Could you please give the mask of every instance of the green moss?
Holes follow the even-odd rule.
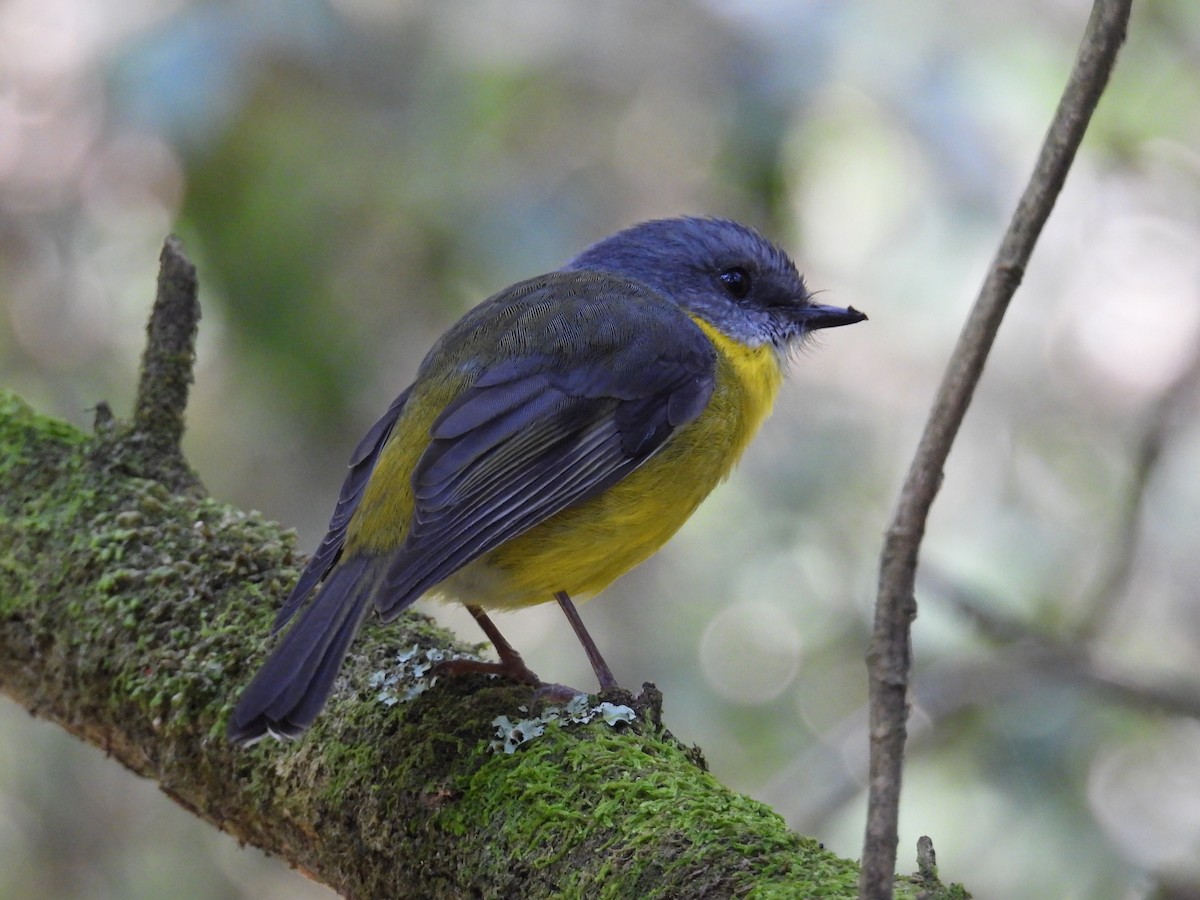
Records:
[[[492,750],[496,717],[518,718],[531,700],[530,689],[480,677],[447,680],[403,703],[383,701],[371,675],[396,668],[398,650],[417,647],[466,652],[423,617],[409,614],[388,626],[369,624],[355,644],[325,712],[302,742],[285,747],[267,741],[249,750],[229,746],[222,733],[234,698],[262,657],[274,612],[299,572],[293,532],[206,498],[174,494],[157,481],[133,477],[104,454],[111,435],[96,439],[37,415],[9,393],[0,395],[0,647],[0,682],[23,701],[105,747],[132,769],[157,778],[169,794],[232,833],[320,873],[335,889],[362,896],[639,896],[852,897],[858,869],[789,831],[766,806],[721,788],[668,734],[644,721],[619,730],[599,719],[581,727],[552,721],[538,738],[507,754]]]
[[[12,458],[12,451],[16,450],[16,456],[20,457],[23,441],[14,439],[36,434],[44,438],[50,444],[77,447],[88,442],[90,438],[78,429],[62,421],[39,414],[15,393],[7,390],[0,390],[0,445],[5,451],[5,457],[0,457],[0,474],[4,473]]]
[[[260,604],[263,633],[277,599],[296,572],[292,534],[212,501],[176,497],[158,482],[122,476],[95,459],[96,442],[75,429],[38,415],[10,393],[0,393],[0,471],[6,488],[0,506],[0,613],[37,605],[39,616],[34,620],[48,645],[106,650],[102,669],[86,668],[74,674],[81,689],[94,689],[98,697],[78,697],[80,705],[134,703],[157,731],[187,722],[191,714],[219,700],[229,688],[214,661],[227,644],[244,641],[246,610]],[[93,655],[75,653],[63,660],[86,665]],[[41,600],[47,594],[68,598],[66,603],[44,605]],[[24,589],[29,583],[41,586],[38,592]]]
[[[518,858],[533,872],[563,869],[570,874],[558,887],[567,896],[680,896],[679,890],[696,891],[695,895],[743,895],[762,882],[786,884],[791,896],[854,896],[857,867],[821,849],[816,843],[788,832],[779,817],[761,803],[723,790],[712,776],[695,768],[677,743],[659,734],[638,733],[636,741],[598,720],[586,726],[587,740],[552,722],[543,735],[510,754],[488,753],[482,742],[474,752],[487,758],[457,784],[463,799],[440,814],[438,824],[451,833],[488,832],[487,846],[502,858]],[[691,882],[708,861],[726,854],[746,860],[744,872],[731,879],[725,871],[721,884],[699,885]],[[582,848],[601,864],[575,865],[564,858]],[[683,821],[689,827],[664,830],[663,823]],[[833,893],[819,893],[813,872],[821,873],[820,891],[839,886]]]

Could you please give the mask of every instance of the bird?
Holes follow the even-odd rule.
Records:
[[[618,684],[574,608],[661,548],[735,464],[773,406],[789,361],[816,330],[862,322],[867,316],[854,308],[817,304],[789,255],[754,229],[725,218],[684,216],[644,221],[596,242],[557,270],[518,282],[475,306],[434,343],[410,384],[366,433],[354,450],[326,533],[278,613],[272,635],[292,623],[239,698],[228,721],[228,739],[246,746],[268,735],[287,741],[303,735],[324,706],[353,639],[371,608],[387,623],[424,595],[463,603],[497,650],[499,661],[456,660],[441,664],[442,673],[486,672],[536,686],[542,684],[486,614],[556,600],[584,647],[603,692]]]

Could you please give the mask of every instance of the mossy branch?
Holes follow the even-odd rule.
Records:
[[[0,394],[0,688],[30,711],[97,745],[206,821],[285,860],[346,895],[362,897],[549,897],[854,896],[858,867],[790,831],[768,807],[723,788],[659,723],[652,702],[629,726],[549,724],[544,733],[509,753],[492,749],[497,717],[522,718],[530,689],[477,678],[447,680],[404,701],[407,689],[422,684],[410,662],[428,650],[466,651],[420,615],[410,614],[386,628],[369,625],[357,642],[325,712],[303,740],[285,747],[269,741],[246,751],[223,739],[232,699],[260,659],[274,612],[299,570],[292,532],[200,495],[178,450],[187,377],[180,367],[163,380],[143,372],[143,384],[163,385],[170,411],[143,407],[143,391],[132,426],[109,422],[95,437],[38,415],[12,394]],[[964,896],[921,880],[900,880],[901,895]],[[180,361],[190,353],[190,336],[166,355]],[[405,676],[381,691],[379,682],[400,672]],[[164,358],[157,349],[147,349],[147,365]],[[409,651],[410,665],[397,660],[397,649]],[[176,339],[195,330],[169,330]]]

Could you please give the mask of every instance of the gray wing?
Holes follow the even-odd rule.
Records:
[[[591,498],[622,479],[659,451],[677,429],[696,418],[709,402],[715,381],[715,350],[700,330],[676,305],[639,285],[601,276],[590,292],[573,283],[570,297],[555,296],[558,280],[550,280],[524,300],[529,313],[520,322],[521,351],[488,367],[438,417],[431,430],[431,441],[412,473],[416,509],[407,540],[395,556],[376,604],[388,620],[427,590],[474,559],[563,510]]]

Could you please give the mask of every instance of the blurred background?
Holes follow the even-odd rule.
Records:
[[[1024,0],[995,4],[751,0],[581,4],[503,0],[5,0],[0,6],[0,381],[42,410],[86,428],[98,400],[129,411],[163,235],[178,232],[199,269],[204,317],[185,448],[213,496],[295,527],[309,549],[320,539],[351,447],[408,381],[432,340],[473,304],[515,280],[554,268],[592,241],[645,217],[711,213],[747,221],[788,247],[824,301],[867,310],[871,322],[831,333],[798,359],[773,416],[735,474],[664,551],[582,611],[623,685],[659,684],[671,730],[702,747],[719,779],[776,807],[794,827],[850,858],[859,854],[865,806],[865,656],[881,537],[946,358],[1027,175],[1074,55],[1090,5],[1082,0]],[[1141,0],[1114,80],[1011,310],[949,466],[925,544],[915,637],[917,686],[901,828],[900,869],[913,870],[917,836],[932,835],[944,878],[964,881],[980,897],[1119,898],[1200,893],[1200,478],[1200,366],[1200,6],[1190,0]],[[317,897],[331,894],[200,823],[113,761],[0,700],[0,897]],[[582,653],[554,605],[504,617],[500,624],[536,670],[568,683],[593,684]],[[469,640],[483,640],[464,613],[434,610]]]

